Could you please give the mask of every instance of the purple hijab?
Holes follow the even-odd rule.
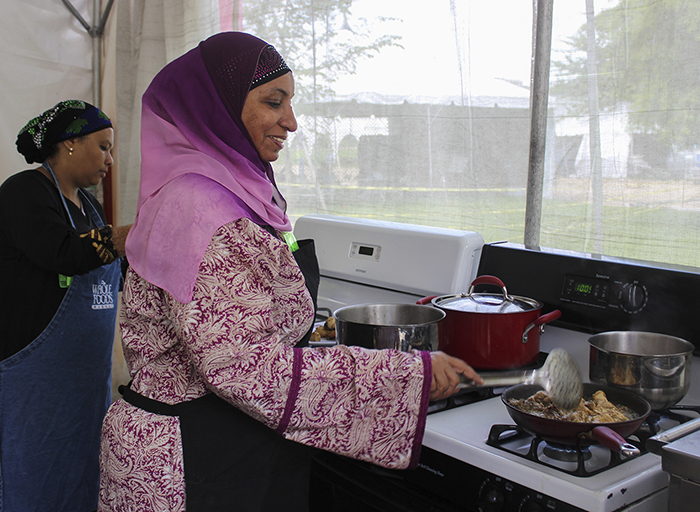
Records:
[[[244,217],[282,231],[292,230],[285,212],[286,204],[277,190],[270,164],[261,160],[241,119],[241,112],[263,51],[270,52],[268,43],[250,35],[238,32],[228,32],[212,36],[197,47],[169,64],[153,79],[142,100],[141,149],[142,158],[137,217],[126,241],[126,252],[131,267],[147,281],[169,292],[177,300],[184,303],[191,301],[199,266],[211,237],[223,225]]]

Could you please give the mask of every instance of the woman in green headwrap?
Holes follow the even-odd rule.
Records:
[[[101,421],[111,400],[110,390],[111,361],[124,242],[129,226],[113,228],[107,225],[102,205],[85,189],[97,185],[111,168],[114,134],[111,121],[101,110],[81,100],[62,101],[31,121],[19,132],[16,145],[27,162],[42,165],[10,176],[0,187],[0,306],[0,501],[4,512],[59,511],[89,512],[96,508],[99,476],[98,457]]]

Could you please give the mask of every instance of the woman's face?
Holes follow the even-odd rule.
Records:
[[[289,132],[293,132],[298,128],[291,104],[291,100],[294,94],[294,80],[291,73],[287,73],[252,90],[248,94],[243,107],[241,118],[250,136],[261,159],[266,162],[271,162],[277,160]]]
[[[67,159],[69,177],[76,186],[85,187],[98,185],[110,169],[114,162],[111,153],[114,141],[114,132],[112,128],[106,128],[79,138],[68,140],[64,142],[67,149],[73,148],[72,154],[67,151],[63,153],[63,158]]]

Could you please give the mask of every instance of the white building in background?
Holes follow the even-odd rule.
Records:
[[[628,117],[626,112],[621,113],[601,113],[599,117],[601,144],[602,169],[604,178],[628,178],[628,168],[632,143],[632,137],[628,131]],[[589,121],[587,116],[570,116],[563,114],[564,108],[559,106],[555,108],[555,133],[557,137],[581,136],[581,141],[576,154],[575,162],[576,176],[589,176],[591,171],[590,150],[590,136]]]

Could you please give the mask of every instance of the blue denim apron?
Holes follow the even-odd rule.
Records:
[[[72,277],[70,285],[53,319],[43,332],[24,349],[0,363],[0,512],[88,512],[96,509],[99,485],[99,467],[98,460],[102,420],[111,401],[111,367],[119,285],[121,276],[120,259],[86,274]],[[100,228],[103,224],[91,201],[84,197],[87,213]]]

